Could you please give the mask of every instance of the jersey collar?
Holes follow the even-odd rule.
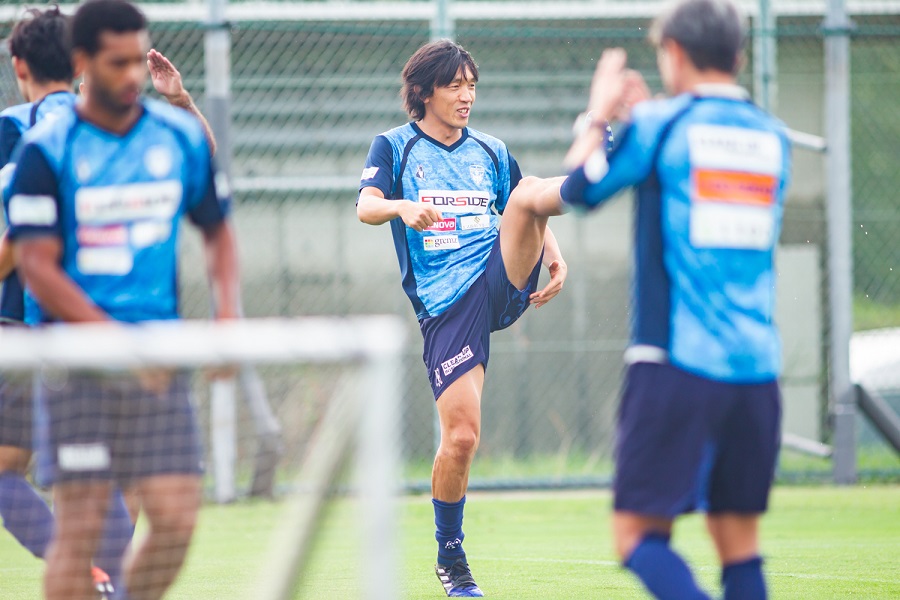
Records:
[[[462,134],[459,140],[458,140],[451,145],[446,145],[433,138],[427,134],[414,122],[410,122],[410,125],[417,134],[424,139],[438,147],[447,151],[451,152],[461,146],[468,136],[468,128],[466,127],[462,129]]]
[[[690,92],[697,97],[715,97],[735,100],[746,101],[750,100],[750,96],[746,89],[740,86],[732,84],[716,83],[709,83],[705,84],[697,84]]]

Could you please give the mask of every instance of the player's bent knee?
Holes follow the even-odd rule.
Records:
[[[479,442],[479,437],[477,432],[474,428],[466,427],[457,427],[450,431],[448,438],[441,445],[445,447],[445,451],[455,457],[462,458],[470,457],[474,455],[477,449]]]

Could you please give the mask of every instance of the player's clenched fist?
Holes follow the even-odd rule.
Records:
[[[432,206],[422,204],[410,201],[404,201],[399,210],[399,215],[406,225],[418,231],[422,231],[441,220],[442,216],[440,212]]]

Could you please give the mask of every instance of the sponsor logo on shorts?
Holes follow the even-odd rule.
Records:
[[[449,236],[428,236],[424,238],[424,250],[429,251],[460,249],[459,237],[455,235],[451,235]]]
[[[111,461],[109,448],[103,443],[86,443],[82,444],[70,444],[58,446],[58,463],[61,470],[73,472],[105,470],[110,468]]]
[[[128,236],[126,227],[121,225],[101,227],[79,226],[76,231],[76,238],[79,246],[121,246],[127,244]]]
[[[429,204],[443,212],[470,214],[476,213],[481,214],[488,212],[491,199],[488,192],[472,190],[420,190],[419,195],[419,202]]]
[[[429,227],[424,230],[429,231],[444,232],[447,231],[456,231],[456,218],[446,218],[438,221]]]
[[[485,229],[491,227],[491,220],[489,215],[476,215],[472,216],[466,216],[460,217],[460,230],[472,230]]]
[[[469,344],[462,349],[460,353],[445,362],[441,363],[441,367],[445,376],[451,375],[455,368],[465,362],[473,358],[474,354],[471,350]]]
[[[439,369],[435,368],[437,369],[434,369],[434,375],[435,383],[437,387],[440,387],[444,384],[440,375]]]
[[[17,194],[11,198],[8,211],[10,224],[16,226],[51,226],[56,224],[58,217],[56,201],[52,196],[36,195],[27,195]]]
[[[362,171],[361,180],[366,180],[374,178],[377,174],[379,170],[379,167],[373,166],[371,167],[367,167]]]

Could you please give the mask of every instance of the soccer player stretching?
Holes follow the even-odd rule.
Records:
[[[27,102],[3,110],[0,115],[0,188],[5,187],[16,167],[11,158],[24,132],[59,108],[69,108],[76,102],[72,87],[74,74],[69,49],[65,43],[67,18],[56,8],[42,10],[32,9],[15,27],[8,43],[20,92]],[[53,517],[45,502],[24,478],[32,456],[32,406],[31,381],[11,379],[0,382],[0,512],[4,525],[20,543],[38,557],[44,557],[52,535]],[[111,503],[102,541],[94,557],[94,580],[98,589],[106,595],[112,593],[112,584],[119,584],[122,560],[132,536],[133,527],[121,496],[118,492]],[[12,247],[4,235],[0,248],[0,276],[3,280],[0,314],[5,325],[26,322],[24,289],[14,268]]]
[[[462,519],[470,466],[479,442],[481,417],[480,406],[491,332],[511,326],[532,302],[538,307],[553,298],[562,288],[567,269],[545,218],[534,215],[528,195],[511,202],[508,197],[522,177],[517,164],[501,141],[467,127],[476,94],[477,66],[468,52],[448,40],[423,45],[408,61],[402,72],[404,106],[413,121],[374,138],[363,173],[357,207],[359,220],[372,225],[390,223],[401,271],[403,288],[414,306],[424,340],[424,359],[440,418],[441,438],[431,477],[438,549],[436,572],[449,597],[483,597],[471,574],[463,547]],[[542,259],[550,271],[551,281],[543,290],[535,292]]]
[[[176,247],[180,217],[186,214],[203,233],[218,318],[235,317],[238,291],[236,248],[227,216],[228,194],[217,182],[204,132],[197,120],[184,111],[139,96],[147,76],[148,37],[144,15],[125,0],[91,0],[81,5],[72,19],[71,36],[75,68],[87,74],[87,98],[49,123],[42,123],[26,134],[10,189],[10,232],[20,273],[40,304],[44,322],[140,322],[177,319]],[[46,558],[45,593],[48,600],[92,597],[88,569],[113,484],[136,489],[148,521],[148,534],[132,556],[125,575],[127,592],[132,600],[160,598],[181,568],[193,530],[200,501],[201,450],[186,373],[99,376],[71,372],[64,381],[41,386],[36,402],[46,419],[39,452],[39,477],[54,484],[57,533]]]
[[[663,82],[673,98],[638,103],[608,160],[601,150],[602,133],[590,126],[574,143],[567,158],[572,173],[560,190],[564,204],[592,210],[624,187],[636,186],[636,228],[632,342],[625,355],[628,364],[618,421],[613,529],[618,555],[656,598],[687,600],[708,597],[697,585],[688,566],[668,545],[675,517],[698,508],[706,511],[708,528],[721,561],[725,600],[755,600],[767,597],[758,544],[758,518],[766,509],[778,450],[780,423],[780,339],[773,323],[774,285],[773,254],[779,233],[790,166],[789,145],[783,124],[753,105],[736,82],[746,35],[745,24],[734,5],[725,0],[684,0],[660,17],[651,29]],[[589,108],[593,120],[609,118],[648,96],[641,76],[625,69],[626,53],[616,49],[603,52],[592,86]],[[539,201],[541,213],[554,214],[561,208],[558,196],[546,189]]]

